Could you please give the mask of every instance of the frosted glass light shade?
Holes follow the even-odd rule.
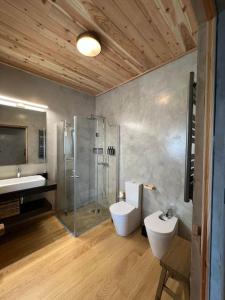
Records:
[[[77,44],[76,44],[78,51],[82,54],[86,56],[93,57],[97,56],[101,51],[101,45],[100,43],[94,34],[90,33],[84,33],[77,37]]]

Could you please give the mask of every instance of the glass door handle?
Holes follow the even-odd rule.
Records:
[[[80,176],[76,175],[72,175],[69,177],[74,178],[80,178]]]
[[[72,175],[69,177],[74,178],[79,178],[79,175],[76,174],[76,170],[73,169],[72,171]]]

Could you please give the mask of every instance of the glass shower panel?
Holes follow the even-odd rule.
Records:
[[[76,181],[75,190],[76,188],[75,201],[76,210],[86,205],[95,200],[96,197],[95,192],[94,175],[95,177],[94,170],[95,166],[94,165],[94,155],[92,151],[94,143],[94,131],[95,133],[94,123],[84,117],[75,117],[75,142],[76,140],[75,147],[75,171],[78,176]]]
[[[115,151],[114,150],[114,155],[108,155],[107,181],[106,187],[107,203],[108,207],[116,201],[117,201],[119,193],[119,164],[120,142],[120,131],[119,126],[116,125],[112,125],[107,122],[106,123],[106,143],[107,147],[113,147]]]
[[[74,128],[72,124],[63,121],[58,124],[57,135],[57,156],[58,172],[57,184],[58,182],[57,195],[56,208],[57,214],[62,223],[72,232],[74,232],[74,192],[75,194],[74,185]]]
[[[119,157],[119,126],[109,124],[105,118],[99,118],[96,132],[95,147],[99,149],[98,154],[96,157],[97,162],[96,167],[96,180],[97,200],[100,205],[107,208],[113,203],[117,200],[118,195]],[[111,152],[106,150],[113,147],[114,153],[109,153]]]

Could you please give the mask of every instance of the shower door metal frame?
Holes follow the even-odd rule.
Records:
[[[78,236],[79,235],[76,229],[76,213],[77,207],[76,209],[77,187],[77,182],[79,179],[79,174],[77,174],[77,168],[76,170],[77,164],[77,136],[78,132],[77,127],[77,116],[74,116],[73,119],[74,136],[73,141],[73,154],[74,158],[73,165],[73,189],[74,193],[73,198],[74,204],[73,202],[74,208],[74,215],[73,213],[74,221],[74,233],[73,231],[74,236]]]
[[[102,149],[103,147],[102,160],[103,160],[102,163],[106,162],[105,161],[106,153],[106,129],[105,118],[100,116],[95,116],[96,120],[96,138],[98,138],[97,134],[99,131],[99,121],[101,120],[103,124],[104,139]],[[96,200],[95,198],[96,203],[98,203],[100,202],[99,191],[99,165],[100,167],[99,160],[99,151],[97,151],[96,164],[96,185]],[[106,176],[105,177],[103,173],[102,175],[102,187],[105,188],[104,183],[103,181]],[[102,164],[102,172],[105,172],[104,164]],[[105,196],[106,194],[106,189],[104,192]],[[102,199],[103,197],[103,190],[102,192]],[[99,145],[97,145],[98,147],[96,148],[99,148]]]

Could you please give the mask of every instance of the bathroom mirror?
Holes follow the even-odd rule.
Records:
[[[35,164],[46,163],[46,113],[44,112],[29,110],[21,108],[11,107],[0,105],[0,166],[7,165]]]

